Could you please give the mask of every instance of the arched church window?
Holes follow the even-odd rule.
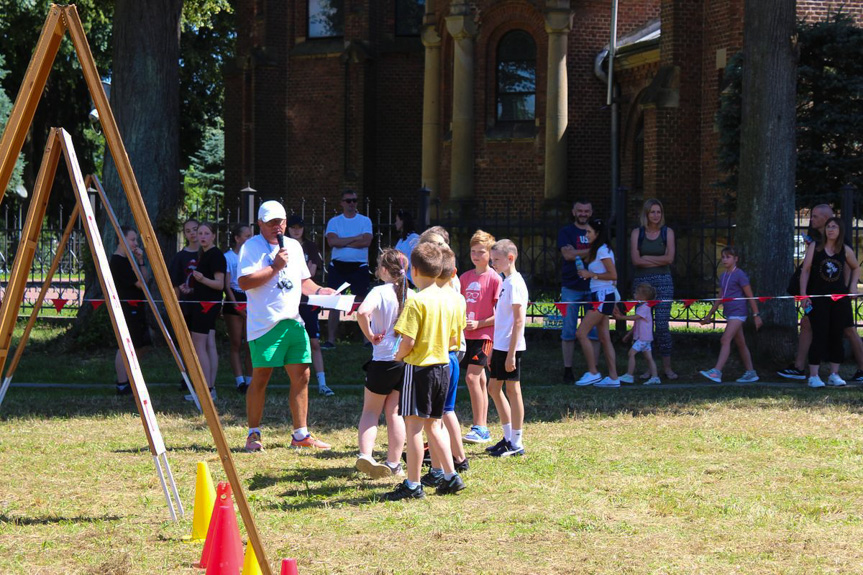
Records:
[[[514,30],[504,34],[499,43],[497,53],[497,110],[496,117],[499,122],[535,121],[536,82],[536,45],[531,35],[524,30]]]

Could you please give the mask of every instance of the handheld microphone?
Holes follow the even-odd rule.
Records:
[[[284,244],[284,238],[283,234],[279,233],[277,234],[276,235],[277,241],[280,248],[280,249],[285,247]]]

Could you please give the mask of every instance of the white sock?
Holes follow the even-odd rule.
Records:
[[[399,465],[399,462],[397,460],[396,462],[386,461],[386,463],[389,467],[394,468],[398,465]]]
[[[451,473],[444,473],[444,478],[447,482],[448,481],[458,474],[455,472]]]
[[[316,376],[319,387],[323,387],[326,386],[326,378],[325,373],[326,372],[322,371],[320,372],[316,372]]]
[[[511,441],[512,445],[519,448],[523,447],[522,442],[522,435],[523,431],[521,429],[517,430],[513,429],[511,433],[512,438]]]
[[[245,383],[248,385],[250,385],[252,380],[252,377],[250,376],[244,376]]]
[[[305,437],[309,435],[308,431],[306,427],[302,427],[294,430],[292,434],[293,438],[297,440],[301,440],[305,438]]]
[[[260,428],[256,427],[254,428],[249,428],[248,433],[248,435],[251,435],[253,433],[258,433],[260,436],[261,432]]]
[[[245,380],[244,376],[236,376],[235,379],[236,385],[239,386],[245,384]]]
[[[418,488],[421,484],[422,483],[417,482],[413,482],[407,479],[405,479],[404,483],[409,489],[414,490]]]
[[[507,441],[510,441],[512,436],[512,428],[511,424],[504,424],[502,425],[504,437]]]

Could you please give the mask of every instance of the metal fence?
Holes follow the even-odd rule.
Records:
[[[506,237],[515,242],[519,250],[518,269],[524,276],[530,290],[531,300],[538,302],[528,310],[535,317],[557,314],[553,302],[559,298],[561,259],[557,245],[558,230],[572,222],[568,213],[550,217],[539,202],[533,202],[525,209],[492,210],[486,202],[479,201],[470,210],[457,213],[445,209],[440,202],[432,202],[429,208],[429,223],[447,228],[460,271],[470,268],[469,239],[477,229],[483,229],[499,239]],[[677,300],[716,297],[721,247],[733,243],[736,225],[732,216],[715,205],[711,214],[704,214],[701,221],[669,222],[677,237],[677,255],[672,270]],[[83,302],[84,261],[87,257],[86,238],[80,226],[73,231],[48,298],[65,299],[66,313],[73,313]],[[56,251],[66,221],[61,207],[59,213],[49,216],[41,233],[34,263],[29,273],[23,313],[29,313]],[[330,252],[325,240],[326,221],[339,213],[336,205],[323,199],[314,202],[281,198],[289,215],[298,214],[304,218],[306,237],[316,243],[327,262]],[[373,244],[370,248],[370,262],[373,268],[378,250],[395,245],[399,238],[395,225],[395,214],[399,208],[389,199],[375,205],[367,198],[359,210],[372,220],[374,232]],[[0,234],[0,283],[5,287],[22,230],[22,209],[3,207]],[[227,250],[231,227],[237,223],[242,210],[240,204],[231,209],[217,204],[207,212],[197,213],[198,219],[216,218],[218,245]],[[863,252],[863,219],[853,218],[855,197],[847,194],[840,213],[846,217],[849,240],[859,258]],[[798,212],[795,224],[795,260],[799,262],[805,253],[804,236],[809,224],[808,210]],[[626,246],[622,253],[616,248],[622,296],[628,297],[630,272],[627,241],[621,244],[615,241],[615,246]],[[671,320],[687,325],[697,322],[704,312],[675,303]],[[862,302],[855,303],[857,323],[861,325]],[[624,222],[624,240],[637,221]],[[53,306],[45,304],[43,314],[54,315]],[[166,261],[170,261],[172,254],[166,254]],[[180,234],[177,245],[183,245]]]

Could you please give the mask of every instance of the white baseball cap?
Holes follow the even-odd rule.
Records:
[[[258,212],[258,219],[263,222],[268,222],[274,219],[286,219],[287,217],[284,207],[279,202],[272,200],[261,203]]]

